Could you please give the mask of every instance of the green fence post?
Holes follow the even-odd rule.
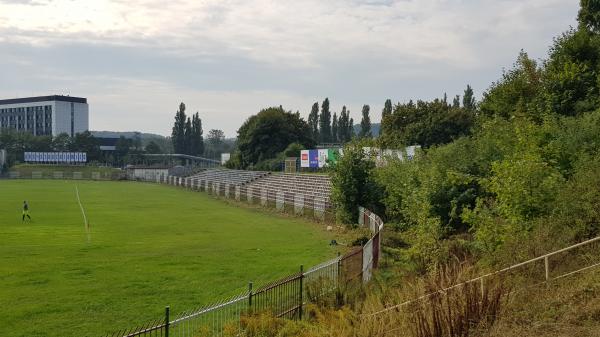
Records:
[[[165,337],[169,337],[169,333],[170,315],[170,308],[168,305],[165,309]]]
[[[301,265],[300,268],[300,302],[299,313],[299,317],[300,321],[302,319],[303,303],[303,279],[304,275],[303,270],[303,265]]]

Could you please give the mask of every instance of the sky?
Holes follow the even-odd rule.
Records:
[[[88,98],[91,130],[138,131],[169,135],[179,103],[184,101],[188,113],[199,112],[205,133],[210,129],[221,129],[231,138],[244,120],[266,107],[282,105],[287,110],[298,111],[306,118],[313,103],[329,97],[334,112],[347,105],[355,122],[359,122],[362,104],[370,104],[372,122],[378,122],[385,99],[397,102],[462,94],[467,83],[473,87],[478,97],[513,64],[521,48],[535,59],[544,59],[554,37],[576,25],[577,0],[218,0],[0,0],[0,98],[9,98],[61,94]]]

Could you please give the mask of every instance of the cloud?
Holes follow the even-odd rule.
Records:
[[[0,72],[13,74],[20,79],[0,84],[0,94],[15,92],[50,91],[65,88],[72,93],[107,99],[104,83],[94,83],[99,79],[120,84],[122,90],[130,91],[125,83],[136,83],[137,90],[151,90],[144,83],[158,83],[164,94],[146,95],[146,105],[124,101],[109,108],[144,115],[150,105],[167,109],[166,101],[178,101],[193,93],[211,102],[222,103],[204,107],[199,99],[197,109],[240,117],[214,121],[231,134],[248,114],[257,112],[260,107],[290,103],[290,109],[307,112],[311,102],[329,96],[332,101],[358,107],[368,102],[376,107],[387,98],[399,101],[411,98],[429,98],[439,96],[446,90],[450,96],[460,93],[467,83],[472,84],[479,93],[500,76],[501,68],[511,65],[519,50],[524,48],[534,57],[543,57],[552,38],[575,22],[577,7],[571,0],[329,0],[219,0],[129,1],[92,0],[88,1],[0,1]],[[106,124],[104,105],[99,105],[98,118],[92,117],[92,122]],[[172,111],[163,111],[162,119],[161,125],[169,125]],[[258,102],[250,104],[234,101],[233,97]],[[146,127],[147,119],[138,118],[140,130]]]

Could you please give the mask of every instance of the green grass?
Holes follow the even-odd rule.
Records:
[[[256,210],[232,206],[204,194],[162,185],[126,182],[54,181],[42,180],[0,180],[0,336],[100,336],[107,332],[133,326],[160,317],[168,304],[174,314],[242,291],[250,280],[258,285],[297,271],[301,264],[309,266],[335,256],[336,251],[328,246],[329,235],[314,224],[300,219],[279,217]],[[91,240],[88,244],[83,218],[76,199],[75,186],[79,188],[80,196],[91,227]],[[29,201],[33,222],[21,223],[21,205],[24,199]]]

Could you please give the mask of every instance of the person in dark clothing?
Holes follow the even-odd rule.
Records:
[[[27,201],[24,201],[23,203],[23,207],[22,220],[24,222],[26,216],[30,221],[31,219],[31,218],[29,214],[29,207]]]

